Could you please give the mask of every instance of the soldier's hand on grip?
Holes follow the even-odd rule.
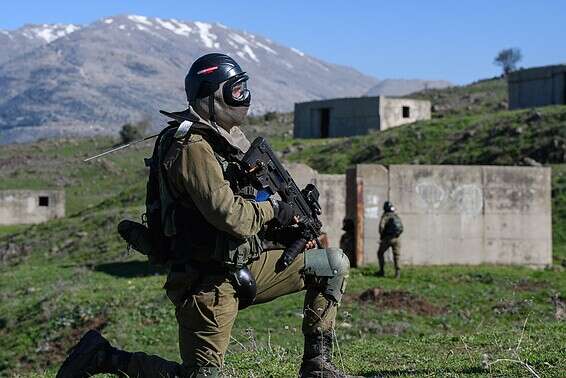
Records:
[[[280,201],[272,201],[272,204],[274,212],[274,216],[278,223],[282,226],[287,226],[295,222],[295,213],[293,207],[284,202]]]

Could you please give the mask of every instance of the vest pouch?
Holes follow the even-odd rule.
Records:
[[[175,271],[171,270],[168,275],[164,288],[168,297],[175,306],[180,306],[189,296],[194,285],[200,279],[200,275],[198,271],[187,265],[185,267],[185,271]]]
[[[214,252],[215,259],[224,265],[229,268],[240,268],[246,265],[251,261],[259,257],[260,253],[262,252],[260,239],[255,235],[251,237],[242,239],[236,238],[224,232],[218,232],[216,239],[215,254]]]

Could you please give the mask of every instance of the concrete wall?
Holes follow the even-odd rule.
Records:
[[[421,120],[427,120],[431,119],[431,105],[430,101],[422,100],[417,100],[401,98],[391,98],[380,96],[379,100],[380,110],[379,108],[380,118],[380,130],[384,130],[405,124],[412,123]],[[408,117],[404,117],[403,112],[403,107],[408,108]]]
[[[64,217],[65,213],[65,200],[64,191],[54,191],[50,190],[42,191],[20,190],[5,190],[0,192],[0,225],[41,223],[50,219]],[[47,201],[47,206],[40,206],[40,199],[42,196],[42,201]]]
[[[402,263],[418,265],[467,264],[473,265],[482,263],[544,266],[552,262],[550,184],[550,168],[538,168],[477,166],[390,166],[388,170],[382,166],[358,165],[347,174],[354,177],[363,185],[363,196],[357,199],[363,201],[363,219],[358,215],[357,222],[363,222],[361,241],[357,247],[358,264],[375,263],[378,238],[378,221],[382,214],[382,204],[387,198],[394,203],[404,223],[405,231],[402,237]],[[351,178],[348,182],[348,194],[352,195],[355,191],[349,188],[353,182]],[[349,199],[348,204],[357,202]]]
[[[300,164],[289,163],[285,165],[288,171],[295,181],[300,189],[304,188],[307,184],[312,183],[316,185],[320,193],[319,201],[322,209],[322,214],[320,218],[323,225],[323,230],[327,233],[329,245],[334,247],[338,247],[342,231],[342,221],[346,210],[346,202],[345,175],[339,175],[319,174],[314,170],[306,165]]]
[[[328,131],[329,137],[340,137],[366,134],[371,131],[383,130],[419,120],[430,119],[431,115],[431,105],[429,101],[395,98],[390,98],[382,96],[373,97],[346,98],[315,101],[295,104],[294,121],[294,138],[321,138],[321,120],[322,116],[321,109],[329,109],[329,127]],[[403,107],[409,107],[409,117],[403,117]]]
[[[346,204],[345,175],[341,174],[329,175],[331,174],[318,174],[315,184],[320,192],[320,201],[322,209],[322,214],[320,218],[323,225],[323,229],[327,234],[330,247],[339,247],[340,238],[342,234],[342,224],[346,211]]]
[[[566,104],[566,65],[558,65],[552,66],[540,67],[516,71],[511,73],[508,78],[509,109],[516,109],[559,104]]]

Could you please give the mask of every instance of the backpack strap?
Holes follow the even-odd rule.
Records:
[[[193,124],[193,122],[189,121],[183,121],[179,126],[176,131],[174,137],[176,139],[181,139],[185,138],[185,144],[188,139],[187,137],[191,128]]]

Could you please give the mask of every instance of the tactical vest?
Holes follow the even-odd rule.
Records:
[[[163,164],[168,164],[163,160],[177,135],[170,133],[163,138],[160,145],[160,195],[162,206],[162,220],[165,234],[172,239],[172,263],[177,264],[194,263],[201,266],[209,264],[215,267],[221,266],[230,269],[238,269],[258,258],[262,251],[260,238],[256,235],[242,239],[237,238],[225,232],[218,230],[207,221],[190,198],[179,198],[170,187]],[[248,184],[238,162],[241,156],[219,136],[212,131],[208,133],[201,130],[192,130],[182,136],[187,141],[190,133],[198,133],[210,144],[223,173],[224,179],[228,181],[234,194],[251,200],[255,198],[255,190]]]

